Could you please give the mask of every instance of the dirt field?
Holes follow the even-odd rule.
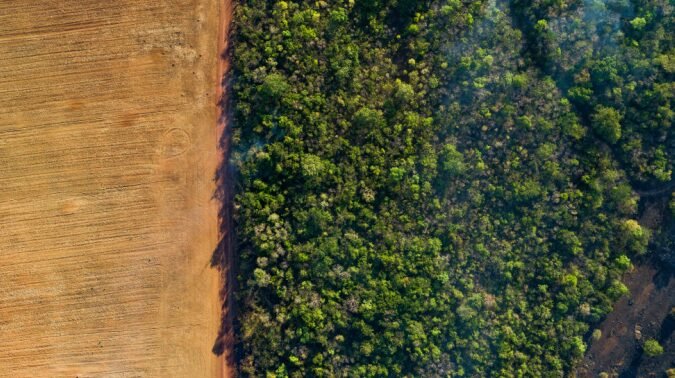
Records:
[[[221,326],[220,273],[209,264],[219,238],[218,213],[220,206],[213,198],[215,189],[214,176],[219,163],[217,118],[219,34],[227,30],[218,24],[224,7],[218,0],[116,0],[0,0],[0,377],[228,377],[230,370],[211,351]]]

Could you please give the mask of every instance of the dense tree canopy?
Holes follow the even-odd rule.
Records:
[[[310,2],[242,0],[235,13],[233,95],[234,107],[232,163],[237,172],[236,224],[239,265],[238,320],[240,370],[244,376],[291,377],[322,376],[563,376],[585,352],[591,324],[601,319],[627,290],[619,278],[637,256],[646,253],[652,232],[637,222],[638,190],[672,181],[674,144],[672,103],[675,50],[672,39],[672,7],[667,0],[460,1],[456,0],[335,0]]]

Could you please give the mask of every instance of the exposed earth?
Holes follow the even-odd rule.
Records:
[[[216,0],[153,1],[121,0],[112,2],[96,0],[0,0],[0,341],[0,377],[216,377],[232,375],[230,368],[212,349],[221,327],[221,272],[211,266],[211,257],[220,237],[214,176],[220,163],[218,115],[220,93],[219,52],[227,27],[220,24],[227,7]]]
[[[596,377],[602,372],[607,373],[609,377],[664,377],[666,370],[675,367],[675,314],[670,313],[675,304],[675,281],[672,270],[665,268],[663,263],[647,262],[626,275],[624,282],[631,292],[616,303],[614,309],[598,327],[603,335],[596,341],[592,341],[584,360],[577,372],[579,377]],[[643,353],[642,346],[646,340],[651,338],[659,341],[664,348],[664,353],[656,357],[650,357]]]

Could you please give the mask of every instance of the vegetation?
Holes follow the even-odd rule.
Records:
[[[232,164],[237,169],[236,220],[239,260],[238,318],[240,369],[244,376],[291,377],[322,376],[564,376],[584,353],[592,324],[601,319],[627,290],[619,279],[635,257],[645,253],[652,233],[637,222],[638,197],[634,191],[670,182],[673,165],[673,73],[672,8],[666,0],[459,1],[455,0],[338,0],[310,2],[242,0],[236,10],[234,41],[234,108]]]
[[[646,355],[650,357],[653,357],[661,355],[664,351],[663,347],[659,344],[659,342],[653,339],[649,339],[645,341],[643,348]]]

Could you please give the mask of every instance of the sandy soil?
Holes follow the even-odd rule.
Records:
[[[98,0],[2,0],[0,10],[0,377],[217,377],[231,374],[211,351],[221,326],[220,271],[211,267],[211,257],[219,239],[218,204],[213,197],[215,189],[214,175],[219,164],[217,110],[219,98],[218,57],[221,5],[217,0],[102,1]]]

